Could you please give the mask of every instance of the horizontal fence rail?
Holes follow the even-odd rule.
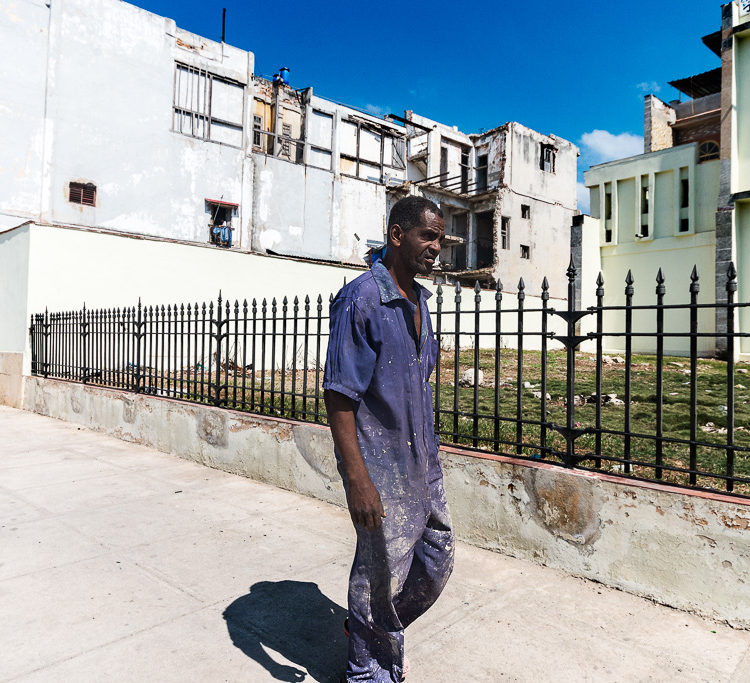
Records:
[[[735,330],[740,312],[750,304],[735,302],[738,275],[732,265],[727,272],[724,303],[699,303],[699,275],[694,267],[687,288],[688,303],[665,303],[668,288],[661,270],[656,275],[653,303],[635,304],[635,281],[628,271],[620,303],[606,306],[603,276],[597,278],[593,305],[576,310],[576,268],[570,259],[567,301],[552,302],[546,277],[529,306],[523,279],[512,296],[503,292],[501,283],[492,291],[439,285],[431,302],[433,323],[440,350],[432,380],[436,429],[443,443],[565,466],[695,488],[750,496],[750,372],[736,360],[740,340],[750,334]],[[31,317],[32,374],[269,415],[327,424],[322,385],[328,334],[328,302],[322,296],[229,302],[219,295],[217,303],[155,305],[36,314]],[[727,321],[720,331],[714,327],[718,316]],[[718,347],[724,360],[709,357]]]

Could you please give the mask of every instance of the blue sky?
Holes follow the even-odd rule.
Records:
[[[317,94],[380,114],[408,109],[472,133],[514,120],[541,132],[558,134],[580,146],[579,175],[591,164],[642,152],[643,95],[652,92],[668,102],[679,94],[666,82],[717,67],[720,60],[701,43],[700,37],[720,28],[721,4],[718,0],[647,1],[554,3],[547,0],[532,2],[474,2],[465,10],[455,2],[409,3],[337,2],[243,2],[239,0],[136,0],[135,5],[175,19],[179,27],[219,41],[222,7],[227,7],[227,43],[255,52],[257,73],[270,76],[283,65],[291,69],[291,84],[298,89],[312,85]]]

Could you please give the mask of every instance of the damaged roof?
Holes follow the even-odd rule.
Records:
[[[688,97],[695,99],[717,93],[721,92],[721,66],[715,69],[685,78],[672,81],[668,83]]]
[[[721,57],[721,46],[722,40],[721,31],[719,30],[712,33],[702,37],[702,41],[706,47],[707,47],[715,54],[719,57]]]

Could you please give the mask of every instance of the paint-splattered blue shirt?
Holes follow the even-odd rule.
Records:
[[[432,394],[429,378],[436,362],[437,347],[426,302],[432,294],[418,283],[413,284],[420,300],[421,334],[418,340],[414,321],[415,305],[402,296],[390,274],[382,263],[378,262],[370,270],[342,288],[332,303],[330,314],[330,335],[323,387],[347,396],[354,402],[358,442],[370,477],[383,498],[395,498],[424,492],[428,484],[441,475],[437,454],[438,442],[434,430]],[[337,453],[341,474],[345,476]]]

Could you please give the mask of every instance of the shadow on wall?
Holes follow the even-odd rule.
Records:
[[[232,643],[249,657],[266,668],[270,675],[277,680],[291,682],[304,681],[309,673],[313,680],[326,683],[337,681],[346,668],[347,643],[342,628],[347,611],[323,595],[316,584],[310,582],[281,581],[255,583],[247,594],[233,601],[223,613]],[[288,660],[297,664],[300,668],[277,663],[268,651],[275,651]]]

